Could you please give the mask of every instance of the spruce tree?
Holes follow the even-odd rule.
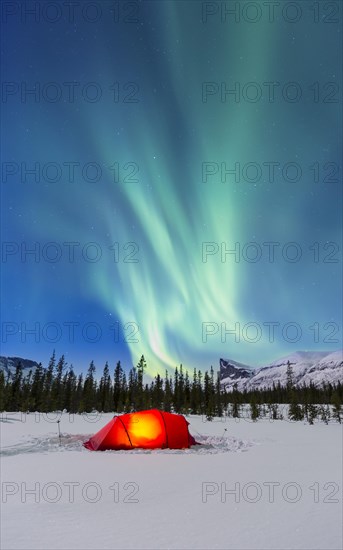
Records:
[[[63,408],[67,410],[68,412],[73,414],[77,412],[77,404],[76,399],[77,389],[76,376],[73,369],[73,367],[71,364],[69,371],[65,375],[63,385]]]
[[[55,370],[55,374],[51,386],[51,400],[50,405],[53,410],[61,410],[63,405],[62,384],[62,380],[63,374],[67,366],[66,364],[64,354],[58,361]]]
[[[260,414],[259,407],[257,403],[256,396],[253,394],[251,398],[250,405],[250,413],[251,419],[256,422]]]
[[[294,387],[294,378],[292,366],[291,367],[290,361],[287,362],[286,377],[286,386],[289,402],[292,395],[292,391]]]
[[[6,406],[6,387],[4,371],[2,370],[0,370],[0,412],[4,411]]]
[[[52,401],[52,386],[54,378],[55,368],[55,349],[49,361],[49,362],[44,379],[43,396],[42,400],[43,402],[42,406],[43,408],[43,412],[49,412],[53,410]]]
[[[109,412],[111,409],[111,399],[112,385],[111,380],[108,363],[106,362],[100,382],[99,389],[99,400],[98,400],[100,411],[105,412]]]
[[[240,416],[240,409],[239,398],[237,388],[237,383],[233,384],[233,389],[231,399],[232,399],[231,412],[233,418],[239,418]]]
[[[127,395],[127,384],[125,372],[123,371],[122,375],[120,392],[119,396],[118,407],[118,412],[122,412],[124,411]]]
[[[184,413],[185,411],[185,380],[182,363],[181,365],[180,363],[179,377],[178,392],[178,409],[180,413]]]
[[[304,416],[304,413],[302,408],[299,404],[297,400],[297,393],[292,390],[291,396],[291,400],[289,405],[289,409],[288,416],[290,420],[299,421],[299,420],[303,420]]]
[[[128,382],[128,386],[125,405],[125,412],[133,412],[137,410],[137,375],[136,370],[133,366],[129,371]]]
[[[113,407],[115,412],[119,412],[122,410],[124,403],[123,394],[122,396],[123,390],[123,377],[124,373],[120,361],[118,361],[116,365],[114,373],[113,396]]]
[[[10,396],[9,409],[12,411],[21,411],[22,385],[22,365],[20,361],[17,364],[16,369],[13,380],[11,384],[11,392]]]
[[[223,392],[221,387],[221,383],[220,374],[218,371],[215,392],[215,415],[219,417],[223,417],[223,401],[222,396],[223,398]]]
[[[140,410],[144,408],[144,388],[143,384],[144,372],[147,367],[144,355],[142,355],[139,362],[137,366],[137,378],[136,389],[135,404],[135,408],[136,410]]]
[[[151,403],[153,408],[161,409],[162,408],[163,400],[163,382],[161,378],[160,374],[157,374],[154,379],[152,383],[152,388]]]
[[[314,423],[315,418],[316,418],[318,413],[316,405],[315,405],[312,403],[311,402],[308,406],[307,411],[307,419],[310,425],[313,425]]]
[[[210,391],[209,376],[207,370],[204,375],[204,410],[206,417],[207,420],[212,421],[213,417],[211,410],[210,403]]]
[[[173,408],[176,413],[180,413],[180,395],[179,376],[179,372],[178,367],[176,367],[174,373],[174,381],[173,390],[174,388],[173,395]]]
[[[42,412],[43,408],[43,400],[44,380],[44,376],[45,376],[43,367],[41,362],[39,363],[34,373],[33,378],[31,392],[32,401],[32,405],[31,410],[34,411]]]
[[[204,410],[207,420],[212,420],[214,415],[214,396],[215,392],[214,387],[214,374],[213,367],[211,367],[210,375],[207,370],[204,375]]]
[[[90,412],[94,409],[96,398],[96,387],[95,374],[96,368],[93,359],[89,366],[86,377],[83,389],[82,402],[82,407],[84,412]]]
[[[197,372],[195,368],[194,367],[193,377],[193,381],[191,386],[190,395],[190,405],[191,413],[193,414],[197,414],[199,409],[198,394],[198,387],[197,389],[198,381]]]
[[[32,370],[30,370],[28,374],[23,378],[22,385],[22,389],[20,401],[19,410],[23,411],[24,412],[28,412],[31,410],[32,404],[31,388],[32,382]]]
[[[173,396],[172,387],[172,383],[169,377],[168,371],[167,370],[165,374],[164,387],[164,395],[163,410],[166,412],[171,412],[172,408],[172,402]]]
[[[328,424],[331,416],[330,410],[328,405],[325,405],[323,404],[319,406],[319,413],[322,421],[326,424]]]
[[[84,412],[82,397],[83,395],[83,389],[84,383],[83,379],[83,375],[82,373],[78,376],[77,381],[76,391],[75,402],[75,407],[78,413],[80,413]]]
[[[333,409],[333,413],[332,415],[335,420],[340,423],[342,422],[342,406],[338,391],[336,390],[332,393],[331,402]]]
[[[203,414],[204,412],[204,398],[203,381],[203,377],[202,373],[199,369],[198,371],[197,382],[197,397],[198,409],[197,414]]]
[[[277,420],[279,417],[278,409],[278,405],[276,403],[272,403],[268,405],[269,417],[269,418],[273,420]]]

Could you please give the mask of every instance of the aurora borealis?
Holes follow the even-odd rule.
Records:
[[[292,2],[284,12],[276,3],[245,2],[202,2],[168,1],[74,3],[73,14],[64,2],[51,2],[49,10],[40,3],[8,3],[6,14],[3,7],[2,132],[2,353],[45,361],[54,349],[81,370],[93,359],[97,366],[120,359],[128,367],[144,353],[151,373],[183,363],[187,368],[217,366],[219,356],[257,365],[298,349],[336,350],[342,346],[341,239],[342,235],[341,136],[341,33],[342,5],[330,12],[322,3]],[[23,12],[23,5],[38,5],[35,15]],[[271,20],[270,4],[276,6]],[[227,12],[235,5],[235,14]]]

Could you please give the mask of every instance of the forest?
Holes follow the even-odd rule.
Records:
[[[286,418],[295,421],[306,421],[312,424],[316,421],[322,421],[327,424],[331,421],[342,422],[343,385],[339,382],[336,386],[325,382],[319,389],[312,384],[299,387],[294,384],[292,366],[287,364],[287,383],[283,388],[279,383],[268,389],[257,389],[249,391],[238,391],[235,385],[231,391],[227,391],[212,367],[205,372],[195,369],[190,373],[181,366],[175,368],[174,373],[166,371],[164,377],[159,374],[145,382],[147,365],[143,354],[136,367],[131,368],[127,374],[119,360],[112,373],[107,361],[103,369],[101,376],[97,376],[95,363],[91,360],[86,374],[76,374],[72,366],[67,365],[64,354],[57,360],[54,351],[46,368],[41,363],[33,370],[24,375],[22,365],[18,362],[14,375],[5,375],[4,371],[0,370],[0,411],[43,412],[64,411],[75,414],[94,411],[120,413],[156,408],[169,412],[203,415],[209,421],[216,417],[228,416],[234,418],[248,417],[253,421],[263,418],[274,420]]]

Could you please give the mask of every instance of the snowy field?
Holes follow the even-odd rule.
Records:
[[[310,425],[298,422],[259,420],[256,424],[244,419],[207,422],[200,417],[189,416],[190,432],[203,444],[184,451],[161,450],[151,451],[91,452],[82,447],[83,442],[108,422],[113,415],[61,415],[62,446],[59,445],[57,415],[1,413],[1,549],[229,549],[342,549],[342,427],[337,423]]]

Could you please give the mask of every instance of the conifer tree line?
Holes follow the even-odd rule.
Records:
[[[54,352],[46,369],[40,363],[36,369],[23,376],[22,364],[18,363],[14,375],[6,377],[4,371],[0,371],[0,411],[48,412],[65,410],[70,413],[81,413],[94,411],[120,413],[155,408],[169,412],[205,415],[209,421],[214,417],[230,416],[234,418],[239,418],[248,414],[253,421],[266,417],[275,420],[285,418],[282,405],[288,403],[286,417],[292,420],[306,420],[312,425],[317,418],[327,424],[331,418],[341,423],[342,418],[343,386],[340,382],[334,385],[325,382],[320,389],[312,384],[306,386],[296,387],[293,381],[293,373],[291,365],[287,366],[287,386],[275,385],[270,389],[259,389],[239,391],[235,385],[231,391],[226,391],[220,383],[219,372],[216,376],[213,367],[205,372],[195,369],[191,375],[181,365],[176,368],[173,375],[166,371],[164,378],[158,374],[148,383],[143,382],[147,365],[143,354],[136,367],[131,368],[127,375],[119,360],[112,373],[107,362],[104,367],[100,379],[97,379],[94,361],[90,363],[86,375],[75,373],[72,366],[68,366],[63,355],[57,360]]]

